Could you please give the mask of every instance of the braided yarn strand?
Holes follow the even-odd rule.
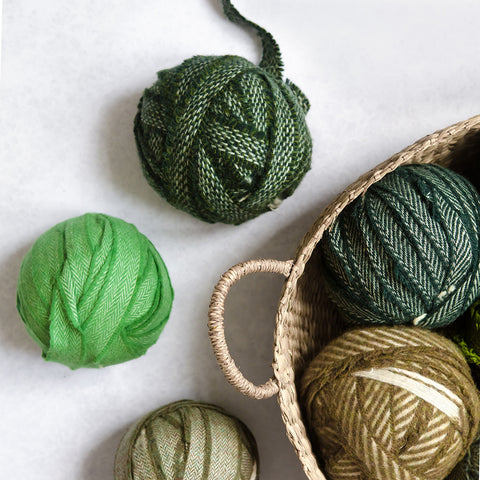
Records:
[[[126,361],[144,354],[148,348],[156,342],[169,316],[172,304],[173,292],[167,271],[162,259],[151,242],[132,225],[116,218],[101,214],[87,214],[60,223],[41,235],[24,258],[18,280],[17,299],[18,310],[29,334],[42,347],[42,355],[46,360],[62,363],[73,369],[81,367],[101,367]]]
[[[477,435],[480,416],[480,399],[466,363],[458,348],[447,339],[426,329],[403,327],[374,327],[352,330],[331,342],[312,362],[303,376],[301,389],[306,413],[316,444],[316,450],[331,480],[352,478],[364,480],[443,480],[465,454]]]
[[[480,293],[480,198],[474,187],[463,177],[443,167],[423,164],[400,167],[370,187],[364,195],[345,208],[321,241],[322,271],[330,296],[348,321],[355,323],[382,324],[410,324],[431,328],[449,324],[462,314]]]
[[[298,87],[288,81],[282,82],[282,64],[279,48],[272,36],[262,28],[241,16],[228,0],[223,0],[225,15],[232,21],[255,29],[263,43],[263,58],[258,66],[239,56],[196,56],[185,61],[179,66],[158,72],[158,81],[142,95],[134,124],[135,137],[144,175],[151,186],[171,204],[205,221],[238,224],[277,207],[282,200],[292,194],[310,167],[312,144],[305,117],[310,104]]]
[[[272,35],[264,29],[241,15],[235,7],[231,4],[230,0],[222,0],[222,3],[225,15],[231,22],[253,28],[257,33],[262,42],[263,52],[262,58],[259,67],[270,73],[274,77],[280,80],[282,80],[283,64],[279,47]]]
[[[118,448],[115,460],[115,480],[246,480],[258,480],[258,454],[255,439],[247,427],[239,420],[215,405],[183,400],[168,405],[148,414],[131,427],[123,437]]]

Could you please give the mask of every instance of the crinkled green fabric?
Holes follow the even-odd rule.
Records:
[[[224,10],[228,18],[234,22],[253,28],[262,40],[263,58],[258,66],[239,56],[197,56],[187,60],[179,66],[158,72],[158,79],[151,88],[146,89],[140,101],[134,124],[135,137],[144,174],[151,186],[171,204],[205,221],[238,224],[277,207],[281,201],[292,194],[310,167],[312,143],[305,119],[310,104],[302,92],[291,82],[282,80],[282,63],[278,45],[268,32],[241,16],[228,0],[223,0]]]
[[[123,437],[118,448],[115,461],[115,480],[258,480],[258,454],[255,439],[247,427],[239,420],[215,405],[183,400],[165,406],[145,416],[130,428]]]
[[[126,361],[143,355],[149,347],[156,342],[169,316],[173,298],[173,292],[167,270],[159,254],[151,242],[132,225],[120,219],[101,214],[88,214],[61,222],[40,236],[23,260],[18,281],[17,298],[17,308],[28,332],[40,346],[46,360],[62,363],[73,369],[81,367],[101,367]]]
[[[368,188],[366,192],[343,210],[321,241],[322,271],[330,295],[348,321],[360,324],[410,324],[432,328],[447,325],[459,317],[480,294],[480,197],[474,187],[463,177],[448,169],[436,165],[418,164],[399,167]]]

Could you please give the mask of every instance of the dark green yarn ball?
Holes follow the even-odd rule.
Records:
[[[39,237],[23,260],[18,281],[17,298],[17,308],[28,332],[42,349],[42,355],[46,360],[62,363],[73,369],[81,367],[100,367],[119,363],[141,356],[156,342],[169,316],[172,304],[173,293],[167,270],[159,254],[151,242],[132,225],[120,219],[101,214],[88,214],[59,223]]]
[[[145,91],[140,101],[134,127],[135,136],[144,174],[151,186],[171,204],[205,221],[238,224],[276,207],[279,202],[292,194],[310,167],[311,155],[311,138],[304,118],[309,104],[299,90],[289,82],[285,83],[263,69],[238,56],[197,56],[172,69],[160,71],[154,85]]]
[[[219,407],[214,405],[186,400],[172,403],[150,413],[135,423],[125,434],[121,441],[116,454],[114,477],[118,480],[258,480],[258,454],[256,442],[252,434],[245,424]]]
[[[449,324],[461,315],[480,293],[479,244],[480,222],[480,198],[474,187],[460,175],[440,166],[421,164],[400,167],[369,187],[366,193],[345,208],[321,241],[322,268],[326,285],[330,295],[348,321],[355,323],[372,324],[411,324],[432,328]]]

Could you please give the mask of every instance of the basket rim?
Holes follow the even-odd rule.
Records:
[[[451,150],[452,145],[471,131],[480,129],[480,114],[461,121],[423,137],[363,174],[334,199],[322,212],[302,239],[296,253],[291,271],[283,286],[278,307],[274,337],[273,371],[278,388],[278,401],[288,437],[293,446],[309,480],[327,480],[321,470],[314,455],[301,414],[295,383],[295,374],[292,363],[288,318],[289,307],[297,290],[297,285],[314,250],[324,233],[333,223],[343,209],[366,191],[369,187],[400,166],[411,163],[437,163],[442,157],[446,157]]]

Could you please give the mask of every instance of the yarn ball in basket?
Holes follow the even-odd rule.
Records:
[[[321,241],[322,271],[330,297],[339,308],[347,321],[365,324],[410,324],[432,328],[447,325],[459,317],[480,293],[480,197],[474,187],[462,176],[441,166],[424,164],[415,164],[399,167],[368,188],[364,194],[345,207]]]
[[[185,61],[177,67],[160,71],[153,86],[145,90],[140,102],[134,124],[134,132],[144,174],[150,185],[172,205],[205,221],[239,224],[277,207],[281,201],[292,194],[310,167],[311,157],[311,139],[305,120],[308,102],[302,92],[290,82],[282,80],[282,63],[278,45],[269,33],[241,16],[228,1],[224,0],[224,10],[230,20],[254,28],[262,39],[264,52],[262,61],[258,66],[239,56],[196,56]]]
[[[42,355],[46,360],[62,363],[73,369],[81,367],[100,367],[120,363],[143,355],[149,347],[156,342],[169,316],[172,304],[173,293],[167,270],[159,254],[151,242],[132,225],[120,219],[105,215],[91,213],[59,223],[39,237],[23,260],[18,281],[17,298],[17,308],[28,332],[42,349]]]
[[[308,367],[303,376],[301,388],[305,411],[319,460],[324,462],[329,479],[334,480],[347,478],[370,479],[440,480],[445,478],[465,454],[477,435],[480,416],[480,397],[471,377],[469,368],[457,346],[446,338],[423,328],[400,326],[395,327],[382,326],[360,328],[346,332],[326,346]]]
[[[186,400],[170,404],[150,413],[141,419],[128,430],[120,442],[115,459],[115,480],[148,480],[152,479],[173,480],[254,480],[258,479],[258,454],[255,439],[247,427],[238,419],[217,406]]]

